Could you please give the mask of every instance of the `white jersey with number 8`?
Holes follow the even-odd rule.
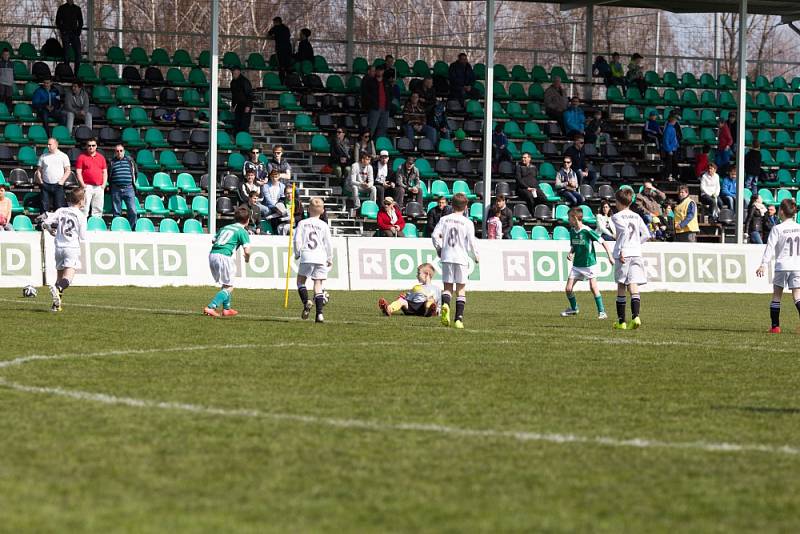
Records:
[[[55,230],[55,246],[58,248],[80,248],[80,242],[86,240],[87,224],[87,218],[80,209],[73,207],[62,207],[47,216],[42,226]]]
[[[800,271],[800,225],[792,217],[779,224],[773,227],[769,235],[767,245],[762,258],[762,265],[766,265],[775,257],[775,271]]]
[[[294,255],[301,263],[318,264],[323,265],[332,261],[333,257],[330,228],[328,224],[316,217],[300,220],[295,230],[293,245],[295,249]]]
[[[473,254],[478,261],[477,245],[475,236],[474,223],[462,213],[454,213],[442,217],[432,233],[432,241],[434,246],[439,253],[440,258],[443,263],[451,263],[463,265],[469,265],[469,252]]]
[[[625,257],[638,257],[642,255],[642,244],[651,238],[651,234],[643,219],[639,215],[628,209],[625,209],[618,212],[611,217],[611,221],[616,231],[616,240],[613,252],[613,257],[618,260],[622,254]]]

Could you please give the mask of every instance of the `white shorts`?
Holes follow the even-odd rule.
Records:
[[[62,248],[56,247],[55,252],[56,270],[62,270],[67,268],[76,269],[81,269],[81,252],[80,248]]]
[[[307,263],[300,263],[298,271],[298,276],[303,276],[307,278],[311,278],[313,280],[327,280],[328,268],[326,264]]]
[[[621,263],[618,259],[615,259],[614,271],[616,283],[628,285],[631,284],[643,285],[647,283],[647,278],[643,258],[639,256],[634,257],[625,258],[625,263]]]
[[[468,271],[467,273],[468,266],[455,263],[441,262],[441,274],[443,283],[456,284],[466,284],[468,277]]]
[[[209,265],[212,276],[217,284],[227,286],[232,286],[233,275],[235,271],[235,267],[233,257],[217,253],[211,253],[209,256]]]
[[[800,271],[775,271],[773,279],[773,285],[787,289],[795,289],[800,288]]]
[[[573,266],[570,271],[569,278],[579,281],[595,279],[598,275],[597,270],[597,265],[586,267],[577,267]]]

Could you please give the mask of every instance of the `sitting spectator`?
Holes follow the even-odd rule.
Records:
[[[10,50],[4,47],[0,53],[0,103],[4,103],[7,107],[9,111],[12,109],[12,98],[15,92],[15,88],[13,67],[13,63],[10,59]]]
[[[699,227],[697,219],[697,207],[695,202],[690,198],[688,186],[681,184],[678,188],[679,203],[673,209],[674,218],[673,216],[675,237],[675,242],[696,242],[696,235],[699,231]]]
[[[248,203],[252,192],[257,193],[257,202],[260,209],[260,213],[265,217],[269,215],[271,210],[265,205],[262,194],[262,187],[264,184],[259,185],[255,180],[256,175],[254,169],[249,169],[245,175],[245,180],[240,183],[237,193],[239,198],[242,203]]]
[[[762,156],[760,148],[760,144],[758,140],[754,140],[752,147],[745,155],[745,172],[746,178],[744,187],[751,190],[754,195],[757,193],[759,179],[763,171],[762,168]]]
[[[370,161],[373,161],[377,159],[377,154],[374,142],[372,140],[372,134],[368,131],[363,131],[354,146],[353,154],[353,161],[359,161],[361,154],[365,153],[370,157]]]
[[[359,196],[361,192],[368,192],[370,201],[376,201],[376,189],[374,185],[373,170],[369,154],[365,152],[361,154],[357,162],[352,165],[348,187],[354,203],[354,208],[351,213],[351,217],[354,217],[361,206],[361,201]]]
[[[253,147],[249,153],[249,159],[243,164],[242,175],[246,176],[248,172],[253,171],[255,174],[255,182],[262,185],[265,183],[268,176],[266,165],[259,160],[260,151],[257,147]],[[245,197],[241,200],[244,202]]]
[[[612,84],[620,87],[624,90],[626,86],[625,73],[624,69],[620,61],[620,57],[619,53],[615,52],[612,55],[611,61],[609,65],[611,76],[610,80]]]
[[[674,114],[669,116],[668,121],[664,129],[662,144],[663,174],[665,180],[672,181],[679,176],[677,160],[678,155],[679,143],[677,131],[677,118]]]
[[[780,222],[776,212],[776,208],[773,204],[767,207],[767,213],[764,219],[764,235],[768,237],[770,233],[774,226],[778,225]]]
[[[720,179],[717,173],[717,165],[713,162],[709,164],[709,170],[700,177],[700,200],[706,209],[711,210],[711,220],[717,220],[721,203],[719,199],[720,191]]]
[[[66,129],[72,134],[75,119],[83,120],[84,125],[91,130],[92,126],[92,116],[89,110],[89,106],[90,102],[88,93],[85,91],[81,82],[73,82],[71,88],[66,94],[64,100],[64,107],[66,122]]]
[[[655,187],[651,180],[645,180],[643,184],[642,189],[637,197],[641,196],[642,198],[646,200],[645,205],[648,210],[658,216],[662,215],[663,204],[666,200],[666,194]]]
[[[274,234],[283,234],[284,228],[281,227],[289,220],[289,212],[285,203],[285,190],[287,186],[280,178],[280,173],[278,169],[272,169],[269,174],[269,181],[261,187],[261,192],[260,197],[263,198],[263,204],[269,211],[265,213],[264,217],[270,220]]]
[[[516,195],[522,199],[526,204],[531,214],[535,212],[535,206],[539,204],[547,204],[546,196],[539,186],[539,182],[536,176],[537,170],[532,162],[530,153],[524,152],[521,157],[521,162],[517,164],[515,169]]]
[[[558,122],[563,132],[563,114],[567,107],[568,102],[565,89],[562,85],[561,79],[556,77],[548,88],[544,92],[543,102],[545,109],[545,113],[552,119]]]
[[[637,211],[648,226],[654,238],[661,240],[665,239],[666,227],[662,219],[663,211],[662,204],[666,199],[666,195],[662,192],[653,186],[652,182],[648,180],[644,184],[640,193],[636,195],[635,204]]]
[[[459,53],[457,61],[450,64],[448,71],[450,90],[450,98],[459,101],[463,107],[465,103],[465,97],[476,98],[479,96],[478,92],[474,89],[475,77],[473,69],[469,62],[465,53]]]
[[[344,128],[337,128],[334,138],[330,141],[331,153],[329,163],[336,177],[336,185],[343,185],[343,176],[349,176],[350,168],[352,164],[350,144],[347,138]]]
[[[245,228],[249,234],[260,234],[261,230],[260,226],[261,220],[261,212],[262,214],[261,206],[259,202],[259,191],[252,191],[248,194],[246,206],[250,215],[247,227]]]
[[[305,218],[305,213],[302,201],[299,197],[293,200],[293,188],[287,186],[285,190],[285,198],[284,203],[291,208],[292,204],[294,207],[294,225],[296,226],[298,222]],[[321,220],[328,222],[327,215],[323,205],[323,212],[320,216]]]
[[[492,158],[495,172],[500,162],[505,161],[512,161],[512,156],[508,149],[508,139],[503,130],[503,124],[497,121],[492,136]]]
[[[611,70],[609,65],[607,61],[604,56],[600,55],[601,56],[597,56],[592,66],[592,72],[593,76],[602,78],[604,83],[608,87],[614,84],[611,81]]]
[[[395,198],[398,198],[402,206],[406,195],[410,196],[412,200],[422,204],[423,198],[421,180],[419,171],[415,165],[415,157],[409,156],[403,164],[398,169],[395,176]]]
[[[570,158],[572,162],[572,168],[575,172],[578,178],[580,186],[587,183],[594,188],[597,180],[597,173],[589,168],[584,146],[585,143],[584,136],[576,135],[574,139],[574,143],[564,151],[564,155]]]
[[[600,145],[599,141],[603,139],[605,143],[609,142],[609,134],[604,132],[605,126],[603,119],[602,111],[596,110],[592,113],[592,117],[586,126],[584,136],[585,142],[591,144]]]
[[[751,198],[747,211],[744,223],[744,227],[745,231],[748,235],[749,243],[763,245],[762,233],[764,229],[764,220],[767,213],[767,208],[763,203],[761,198],[758,194],[754,194]]]
[[[446,197],[441,196],[436,199],[436,205],[428,210],[426,224],[424,232],[424,237],[431,237],[432,233],[442,216],[451,214],[453,212],[452,207],[448,205]]]
[[[613,213],[610,203],[606,200],[603,200],[596,215],[596,232],[606,241],[614,241],[616,238],[616,231],[615,227],[611,222],[611,217]]]
[[[381,235],[387,237],[404,237],[402,231],[405,225],[405,222],[400,210],[395,203],[391,196],[386,196],[382,204],[383,208],[378,212],[377,219],[377,224]]]
[[[11,218],[12,214],[12,204],[10,198],[5,196],[6,190],[6,186],[4,183],[0,183],[0,231],[12,231],[13,229]]]
[[[735,205],[737,193],[737,171],[735,167],[731,166],[728,171],[728,174],[722,179],[720,197],[721,205],[728,208],[730,210],[735,210]]]
[[[628,86],[635,85],[643,96],[648,86],[648,85],[644,78],[644,73],[641,65],[643,58],[640,54],[634,53],[631,58],[626,75],[626,83]]]
[[[584,112],[580,106],[580,101],[577,97],[573,97],[570,101],[570,105],[565,110],[563,114],[563,123],[567,137],[573,137],[577,135],[584,135],[585,131],[586,121]]]
[[[643,137],[646,142],[650,142],[656,145],[657,150],[660,150],[661,140],[663,133],[661,126],[657,121],[658,113],[652,110],[648,115],[648,119],[645,124],[643,132]]]
[[[382,205],[385,197],[388,196],[396,197],[395,192],[396,186],[394,178],[394,173],[389,163],[389,153],[385,150],[380,151],[378,160],[373,163],[373,169],[374,183],[376,190],[377,203]],[[399,196],[398,206],[402,209],[403,195]]]
[[[48,137],[51,135],[50,120],[54,119],[61,121],[63,115],[61,98],[58,90],[52,86],[52,82],[49,78],[42,81],[40,85],[34,92],[32,96],[32,107],[37,114],[43,125]]]
[[[500,194],[495,197],[495,202],[493,208],[497,208],[499,211],[498,216],[501,223],[501,231],[502,237],[497,238],[508,239],[510,238],[511,229],[513,225],[513,211],[507,205],[506,195]],[[491,209],[487,214],[487,220],[491,212]]]
[[[700,153],[696,154],[694,166],[695,176],[698,179],[708,170],[710,161],[709,159],[710,147],[709,145],[703,145]]]
[[[397,78],[395,66],[395,57],[391,54],[387,54],[384,58],[384,76],[389,80],[394,80]]]
[[[578,206],[586,201],[579,191],[578,177],[572,167],[572,159],[566,156],[563,161],[563,166],[556,175],[555,180],[555,188],[558,193],[570,207]]]
[[[498,206],[492,206],[489,211],[489,217],[487,220],[487,227],[488,239],[503,239],[502,227],[502,223],[500,218],[501,210]]]
[[[411,144],[415,145],[415,136],[422,133],[435,147],[436,141],[436,130],[427,123],[427,118],[424,109],[420,103],[420,95],[417,93],[412,93],[405,105],[403,111],[403,118],[405,134]]]
[[[426,76],[423,80],[421,86],[418,86],[416,90],[420,97],[420,103],[425,110],[429,125],[433,119],[434,109],[438,101],[438,99],[432,76]]]
[[[451,139],[452,134],[447,119],[445,112],[445,105],[439,101],[434,107],[433,114],[428,123],[434,130],[440,139]]]
[[[267,165],[266,171],[269,177],[273,171],[278,171],[280,180],[291,181],[291,165],[283,157],[283,148],[280,144],[273,147],[273,156]]]
[[[361,104],[367,115],[369,133],[375,138],[385,136],[388,128],[388,122],[391,99],[391,93],[387,81],[384,76],[385,70],[383,65],[378,65],[375,69],[375,76],[365,76],[362,80],[362,88],[361,92],[362,96]]]
[[[725,119],[721,117],[718,120],[718,145],[715,157],[715,162],[720,173],[725,174],[727,173],[732,153],[731,148],[733,140],[727,123]]]
[[[295,55],[295,62],[309,61],[313,63],[314,59],[314,52],[313,47],[310,42],[311,30],[307,28],[300,29],[300,39],[297,46],[297,51]]]

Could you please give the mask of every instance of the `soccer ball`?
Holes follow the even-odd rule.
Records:
[[[22,289],[22,294],[24,298],[34,298],[37,296],[38,292],[36,288],[30,285],[27,286]]]
[[[323,301],[326,306],[329,302],[330,296],[329,292],[325,291],[324,290],[323,295],[324,301]]]

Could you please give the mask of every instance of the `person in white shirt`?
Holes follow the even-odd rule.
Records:
[[[647,279],[645,267],[642,257],[642,244],[648,240],[651,236],[646,224],[640,216],[629,209],[633,201],[633,191],[628,187],[622,187],[615,194],[617,212],[610,219],[616,235],[616,239],[613,252],[615,280],[617,284],[617,294],[616,305],[618,321],[613,324],[613,328],[622,330],[636,329],[641,326],[639,285],[647,284]],[[626,292],[630,294],[631,300],[631,312],[632,320],[627,325],[625,321],[626,307]]]
[[[297,279],[298,293],[303,304],[302,319],[308,319],[312,306],[305,283],[309,277],[313,280],[314,294],[314,302],[316,306],[316,323],[324,323],[323,308],[327,300],[327,296],[323,288],[323,284],[327,277],[328,271],[333,264],[333,253],[330,228],[327,222],[321,220],[320,216],[324,210],[324,204],[321,198],[315,197],[310,200],[308,210],[309,217],[298,223],[293,237],[294,255],[300,262]]]
[[[614,227],[611,223],[611,219],[613,212],[608,201],[604,200],[600,203],[600,207],[596,215],[596,232],[601,235],[604,241],[612,241],[616,240]]]
[[[393,177],[393,173],[389,162],[389,153],[385,150],[381,150],[378,158],[373,164],[374,185],[376,189],[376,200],[379,205],[383,204],[383,201],[386,196],[395,196],[396,185]],[[398,199],[398,205],[402,210],[402,203]]]
[[[780,333],[780,311],[781,301],[784,289],[791,289],[797,311],[800,312],[800,225],[796,221],[797,205],[794,199],[785,199],[780,203],[779,216],[782,222],[774,226],[770,232],[765,250],[759,267],[756,272],[757,277],[763,277],[770,262],[775,261],[773,281],[773,294],[770,306],[771,326],[770,333]]]
[[[370,162],[371,159],[368,153],[361,153],[358,163],[352,164],[350,178],[348,185],[349,189],[354,201],[354,207],[356,211],[361,207],[361,201],[358,195],[363,191],[368,191],[370,200],[376,202],[376,188],[374,185],[373,168]]]
[[[454,328],[464,329],[463,318],[466,299],[465,289],[468,276],[469,254],[473,255],[475,263],[479,262],[474,224],[465,214],[468,204],[467,197],[462,193],[456,193],[452,199],[453,214],[442,216],[432,234],[432,241],[441,261],[441,267],[444,290],[442,294],[441,321],[444,326],[450,326],[450,305],[452,293],[456,293],[456,306]]]
[[[87,218],[83,211],[85,199],[85,191],[79,187],[69,193],[69,207],[63,207],[48,215],[42,224],[42,228],[55,237],[55,259],[57,274],[57,282],[49,287],[52,298],[51,312],[62,312],[62,300],[64,291],[69,287],[75,275],[75,271],[81,267],[81,242],[86,241],[87,225]]]
[[[722,205],[720,198],[720,192],[721,186],[716,164],[711,162],[708,169],[700,178],[700,200],[706,209],[711,211],[711,217],[714,221],[718,218],[719,210]]]
[[[43,212],[50,212],[66,206],[64,185],[72,172],[68,156],[59,149],[58,141],[51,137],[47,142],[48,152],[39,157],[34,177],[36,182],[41,188],[41,200]]]

